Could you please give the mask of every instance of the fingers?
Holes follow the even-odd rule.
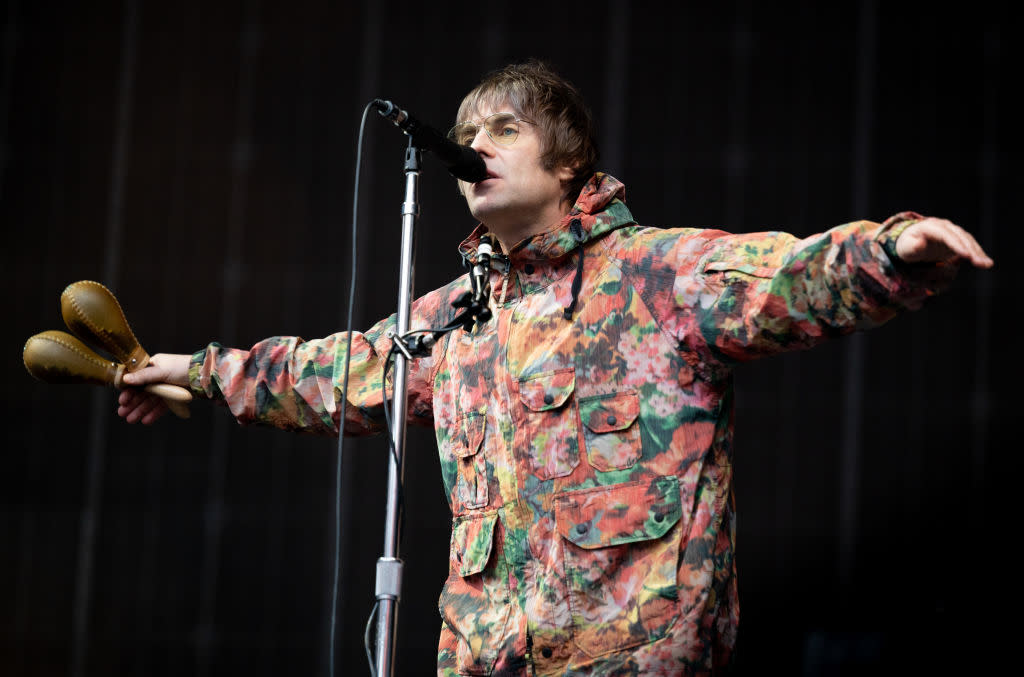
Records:
[[[144,425],[149,425],[153,423],[163,416],[168,410],[168,408],[165,401],[159,398],[155,398],[155,406],[142,416],[141,421]]]
[[[141,370],[125,374],[123,378],[125,384],[134,386],[152,383],[167,383],[184,387],[188,387],[188,372],[191,356],[184,354],[169,354],[159,353],[151,356],[149,364]]]
[[[992,262],[985,254],[980,245],[968,232],[961,227],[947,220],[939,219],[933,219],[937,237],[957,256],[968,259],[975,265],[986,267],[991,266]]]
[[[147,425],[153,423],[164,415],[167,410],[166,404],[162,398],[139,390],[131,389],[124,389],[118,397],[119,406],[117,412],[128,423],[140,422]]]
[[[950,246],[956,254],[970,261],[973,265],[983,268],[990,268],[994,263],[974,237],[963,228],[946,220],[943,224],[952,237]]]
[[[963,229],[958,226],[954,226],[955,230],[959,232],[963,246],[963,250],[961,255],[970,260],[973,265],[983,268],[990,268],[994,265],[994,261],[990,258],[973,236]]]
[[[123,382],[127,385],[136,386],[145,385],[151,383],[157,383],[166,381],[167,377],[166,370],[156,364],[152,363],[142,369],[132,372],[123,374]]]
[[[995,264],[974,237],[960,226],[945,219],[930,217],[921,220],[906,229],[897,242],[897,252],[904,261],[911,262],[935,262],[959,258],[968,260],[971,264],[981,268],[990,268]]]
[[[160,354],[151,355],[149,364],[144,368],[134,372],[123,374],[122,379],[124,386],[118,397],[118,414],[128,423],[140,422],[147,425],[156,421],[168,412],[168,405],[163,398],[140,387],[155,384],[168,384],[184,387],[188,386],[188,369],[191,356],[183,354]],[[187,409],[183,407],[184,417],[187,417]]]

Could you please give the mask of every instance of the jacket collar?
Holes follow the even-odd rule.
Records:
[[[560,259],[580,245],[599,238],[609,232],[634,223],[632,216],[625,204],[625,185],[608,174],[598,172],[587,182],[570,211],[553,228],[520,241],[507,256],[513,260],[531,260]],[[475,260],[476,250],[482,235],[489,230],[481,222],[459,246],[460,253],[466,263]],[[578,218],[583,240],[578,240],[570,228],[570,224]]]

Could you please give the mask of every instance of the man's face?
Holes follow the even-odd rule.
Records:
[[[478,183],[459,182],[472,214],[498,236],[506,247],[525,237],[546,230],[564,215],[562,201],[564,182],[571,179],[572,173],[569,168],[544,169],[540,163],[541,141],[538,128],[534,124],[523,122],[519,124],[519,135],[510,146],[496,144],[481,126],[470,146],[483,158],[488,171],[488,178]],[[485,118],[493,113],[514,111],[509,104],[493,105],[482,103],[471,121],[481,124]]]

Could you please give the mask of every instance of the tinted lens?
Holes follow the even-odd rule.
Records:
[[[486,118],[484,122],[485,127],[490,138],[497,143],[504,145],[510,145],[517,139],[519,132],[519,123],[513,114],[509,113],[496,113]]]
[[[471,144],[476,135],[478,127],[473,122],[464,122],[456,125],[448,132],[448,138],[458,144],[467,146]]]

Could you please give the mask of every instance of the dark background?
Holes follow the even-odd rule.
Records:
[[[76,279],[100,280],[116,293],[139,340],[149,352],[193,352],[213,340],[244,347],[275,333],[317,337],[345,328],[356,146],[362,109],[374,97],[392,98],[429,123],[446,130],[461,98],[487,70],[529,56],[544,58],[580,87],[595,112],[606,170],[627,183],[627,202],[644,225],[718,226],[735,232],[781,228],[802,236],[857,218],[880,220],[905,209],[951,218],[972,231],[998,262],[992,271],[963,270],[954,289],[884,327],[797,355],[773,358],[738,369],[735,477],[742,621],[737,661],[741,674],[811,675],[952,672],[975,674],[1016,654],[1018,515],[1013,501],[1019,445],[1018,292],[1013,256],[1021,245],[1013,202],[1022,186],[1018,150],[1021,27],[1000,3],[778,3],[472,2],[20,2],[0,5],[0,205],[3,281],[11,303],[3,339],[4,425],[0,475],[0,675],[325,675],[328,668],[335,537],[335,440],[237,426],[224,410],[197,401],[187,422],[169,416],[153,427],[127,426],[116,415],[112,388],[44,385],[28,375],[19,358],[26,337],[61,328],[59,293]],[[449,522],[431,430],[410,429],[406,467],[405,575],[397,636],[397,674],[431,674],[439,625],[435,602],[446,573]],[[374,567],[383,547],[386,448],[379,438],[344,445],[336,673],[368,675],[362,634],[373,603]],[[356,327],[364,328],[396,308],[404,136],[374,116],[366,122],[359,198]],[[415,289],[423,293],[462,272],[454,248],[473,224],[446,172],[427,155],[421,185]]]

